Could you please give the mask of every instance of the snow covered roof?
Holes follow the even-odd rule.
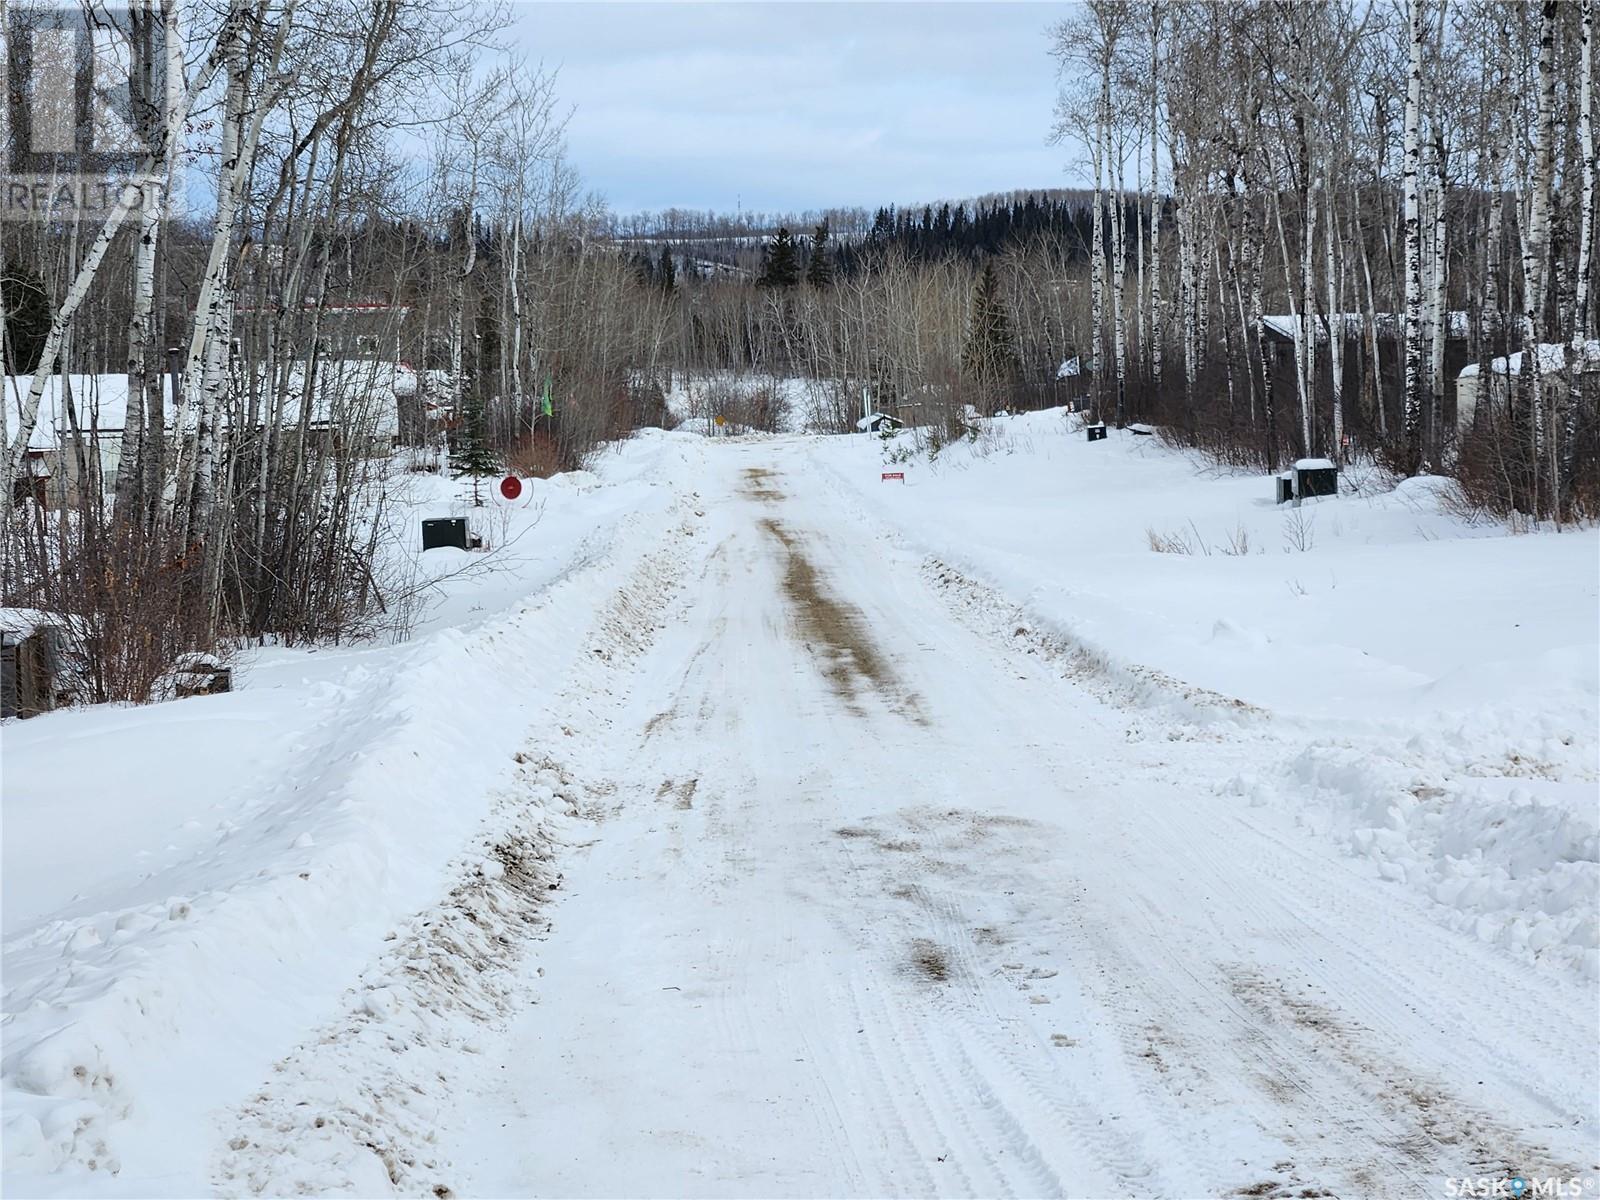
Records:
[[[1294,469],[1299,470],[1319,470],[1336,469],[1335,463],[1327,458],[1301,458],[1294,463]]]
[[[27,637],[40,625],[59,625],[63,623],[63,617],[44,610],[26,608],[0,607],[0,632],[19,638]]]
[[[70,397],[79,428],[87,435],[94,429],[103,434],[120,433],[124,427],[127,401],[127,375],[80,375],[53,376],[47,381],[28,445],[31,450],[52,450],[69,434],[72,427],[62,396]],[[4,408],[7,440],[14,438],[20,426],[20,416],[32,383],[32,376],[18,375],[4,378]]]
[[[1355,338],[1363,335],[1366,327],[1366,315],[1360,312],[1349,312],[1340,314],[1314,315],[1315,337],[1318,343],[1326,342],[1328,325],[1338,327],[1342,322],[1346,338]],[[1265,314],[1262,319],[1267,333],[1291,342],[1297,335],[1300,320],[1293,314]],[[1375,318],[1379,337],[1398,337],[1403,330],[1404,314],[1376,313]],[[1453,311],[1447,314],[1448,338],[1466,338],[1470,330],[1469,314],[1463,311]]]
[[[324,359],[320,364],[310,417],[312,425],[370,426],[375,434],[397,435],[399,422],[395,397],[416,394],[417,375],[409,365],[367,359]],[[87,437],[95,430],[102,436],[120,435],[126,423],[127,375],[89,375],[52,376],[45,385],[36,422],[28,440],[30,450],[53,450],[70,436],[72,424],[62,401],[64,377],[79,427]],[[33,377],[19,374],[4,378],[4,408],[8,440],[14,437]],[[291,425],[299,422],[304,372],[297,366],[290,374],[281,423]],[[169,428],[175,421],[175,411],[165,378],[161,393]],[[220,422],[228,425],[228,414],[223,413]]]
[[[899,428],[902,424],[899,419],[885,412],[880,411],[861,418],[856,422],[856,428],[861,431],[873,430],[884,424]]]
[[[1569,347],[1568,343],[1541,343],[1538,349],[1535,368],[1539,374],[1557,373],[1565,369],[1566,355]],[[1509,368],[1507,357],[1495,357],[1490,364],[1490,373],[1518,375],[1523,371],[1523,352],[1519,351],[1509,355]],[[1600,369],[1600,340],[1591,340],[1584,344],[1582,356],[1583,360],[1582,370],[1587,371]],[[1476,378],[1479,373],[1479,363],[1471,363],[1464,366],[1457,378]]]

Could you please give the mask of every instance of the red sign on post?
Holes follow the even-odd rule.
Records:
[[[900,480],[903,484],[905,477],[903,472],[884,472],[881,476],[881,481]]]
[[[506,500],[516,500],[522,492],[522,485],[520,479],[514,475],[509,475],[501,481],[500,492]]]

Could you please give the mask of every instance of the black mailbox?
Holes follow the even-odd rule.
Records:
[[[1300,498],[1338,495],[1338,473],[1336,465],[1328,459],[1304,459],[1296,462],[1294,467],[1295,493]]]
[[[451,547],[466,550],[469,546],[466,518],[437,518],[422,520],[422,549],[425,551],[437,548]]]
[[[1107,435],[1107,427],[1102,423],[1100,424],[1090,425],[1086,426],[1087,440],[1091,442],[1106,439]]]

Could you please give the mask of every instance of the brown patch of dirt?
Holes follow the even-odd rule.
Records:
[[[869,838],[874,836],[872,831],[862,827],[846,826],[833,830],[836,836],[848,839]]]
[[[782,491],[770,485],[768,481],[772,479],[774,473],[762,468],[747,468],[744,472],[745,481],[743,491],[749,496],[770,503],[786,498]]]
[[[799,540],[780,523],[768,517],[759,524],[785,548],[787,557],[782,585],[803,634],[822,660],[822,673],[836,694],[854,711],[860,713],[858,693],[863,680],[879,695],[899,698],[896,708],[922,725],[927,722],[917,710],[915,698],[906,696],[900,683],[871,640],[864,620],[856,609],[834,598],[824,589],[816,569],[800,549]]]
[[[947,982],[951,973],[950,963],[946,951],[935,943],[927,939],[917,939],[912,943],[911,962],[916,971],[926,980],[939,983]]]
[[[1296,1029],[1362,1076],[1376,1103],[1400,1125],[1399,1135],[1381,1143],[1418,1167],[1433,1170],[1442,1161],[1459,1161],[1465,1153],[1477,1175],[1569,1175],[1581,1173],[1569,1164],[1551,1161],[1547,1147],[1529,1144],[1470,1103],[1450,1094],[1441,1084],[1426,1080],[1366,1047],[1361,1025],[1344,1020],[1320,1004],[1251,969],[1227,969],[1229,991],[1265,1023],[1279,1022]],[[1303,1103],[1307,1093],[1282,1081],[1263,1080],[1270,1092],[1285,1105]],[[1376,1179],[1371,1190],[1381,1190]]]

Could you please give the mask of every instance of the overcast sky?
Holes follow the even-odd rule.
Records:
[[[577,106],[567,132],[570,156],[588,188],[600,191],[618,213],[669,207],[785,211],[963,197],[994,191],[1070,185],[1067,148],[1048,145],[1056,83],[1045,30],[1069,11],[1066,3],[535,3],[517,6],[519,42],[529,56],[559,70],[558,90],[564,102]]]

